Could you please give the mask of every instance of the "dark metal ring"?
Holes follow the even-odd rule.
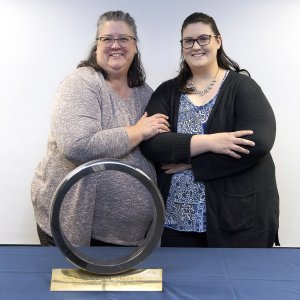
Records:
[[[151,178],[145,173],[139,169],[116,159],[99,159],[81,165],[68,174],[59,185],[54,195],[51,206],[50,218],[52,235],[57,246],[67,258],[67,259],[80,268],[93,273],[102,274],[116,274],[126,272],[144,260],[154,249],[159,243],[163,229],[164,223],[164,203],[161,195],[157,187]],[[149,190],[155,205],[155,214],[150,228],[143,244],[137,247],[133,247],[133,253],[119,258],[106,260],[93,258],[81,252],[76,248],[72,246],[62,231],[59,217],[62,203],[65,196],[71,187],[78,181],[85,176],[89,174],[108,170],[114,170],[127,173],[137,179]]]

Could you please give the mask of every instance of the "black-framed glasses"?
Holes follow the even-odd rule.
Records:
[[[127,46],[130,40],[136,40],[136,38],[132,36],[127,35],[123,35],[116,38],[112,36],[107,36],[97,37],[97,40],[101,41],[104,45],[108,47],[114,44],[115,41],[118,41],[119,45],[123,47]]]
[[[180,41],[181,44],[183,48],[188,49],[192,48],[193,47],[195,42],[197,42],[199,46],[204,46],[209,44],[211,40],[211,37],[216,37],[219,35],[208,35],[205,34],[201,35],[195,39],[191,38],[185,38],[181,40]]]

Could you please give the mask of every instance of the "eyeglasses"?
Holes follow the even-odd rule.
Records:
[[[128,45],[129,41],[134,40],[136,41],[136,38],[132,36],[126,35],[124,35],[117,38],[112,37],[114,36],[109,36],[97,37],[97,40],[101,41],[106,47],[109,47],[113,45],[115,41],[119,41],[118,42],[121,47],[125,47]]]
[[[216,37],[219,35],[208,35],[202,34],[204,35],[201,35],[195,39],[191,38],[185,38],[181,40],[180,41],[181,44],[183,48],[188,49],[192,48],[193,47],[195,42],[197,42],[199,46],[204,46],[209,44],[211,40],[211,37]]]

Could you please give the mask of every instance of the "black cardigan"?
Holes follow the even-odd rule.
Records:
[[[268,101],[260,88],[254,80],[247,76],[230,71],[221,88],[214,106],[207,122],[207,134],[251,129],[255,133],[249,138],[255,142],[255,147],[249,147],[250,154],[242,155],[241,160],[225,155],[208,152],[190,158],[190,142],[192,134],[177,133],[177,124],[180,95],[177,78],[168,81],[159,86],[153,95],[146,109],[149,115],[160,113],[168,115],[171,126],[171,132],[157,135],[141,144],[141,148],[144,155],[155,163],[158,177],[158,185],[165,200],[169,191],[171,176],[164,173],[160,167],[161,163],[182,162],[191,163],[195,179],[205,183],[206,190],[207,222],[208,247],[271,247],[274,242],[278,245],[279,205],[279,199],[275,176],[275,167],[270,152],[275,140],[276,126],[274,114]]]

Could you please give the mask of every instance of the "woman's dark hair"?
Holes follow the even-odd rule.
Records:
[[[220,33],[215,22],[213,18],[203,13],[196,12],[188,16],[184,21],[182,25],[181,32],[181,37],[185,28],[190,24],[198,23],[199,22],[210,25],[212,30],[215,35],[220,35]],[[237,63],[227,56],[223,48],[222,43],[220,47],[217,51],[217,60],[218,66],[226,70],[232,70],[237,72],[246,74],[246,75],[250,76],[249,72],[245,69],[241,69]],[[192,74],[191,70],[182,55],[181,56],[180,68],[178,78],[179,82],[180,90],[184,92],[190,92],[186,88],[186,84],[187,80],[191,78]]]
[[[86,60],[81,61],[76,68],[85,67],[89,66],[93,68],[97,71],[101,72],[105,79],[108,79],[108,75],[106,71],[98,65],[96,58],[97,42],[97,38],[99,34],[101,26],[108,21],[123,21],[130,27],[134,34],[136,41],[138,41],[136,24],[134,20],[129,13],[125,13],[122,11],[108,11],[100,16],[97,23],[97,28],[96,37],[88,56]],[[135,87],[142,86],[145,82],[146,77],[145,74],[144,69],[142,65],[140,53],[137,46],[137,53],[136,53],[128,71],[127,79],[129,87]]]

